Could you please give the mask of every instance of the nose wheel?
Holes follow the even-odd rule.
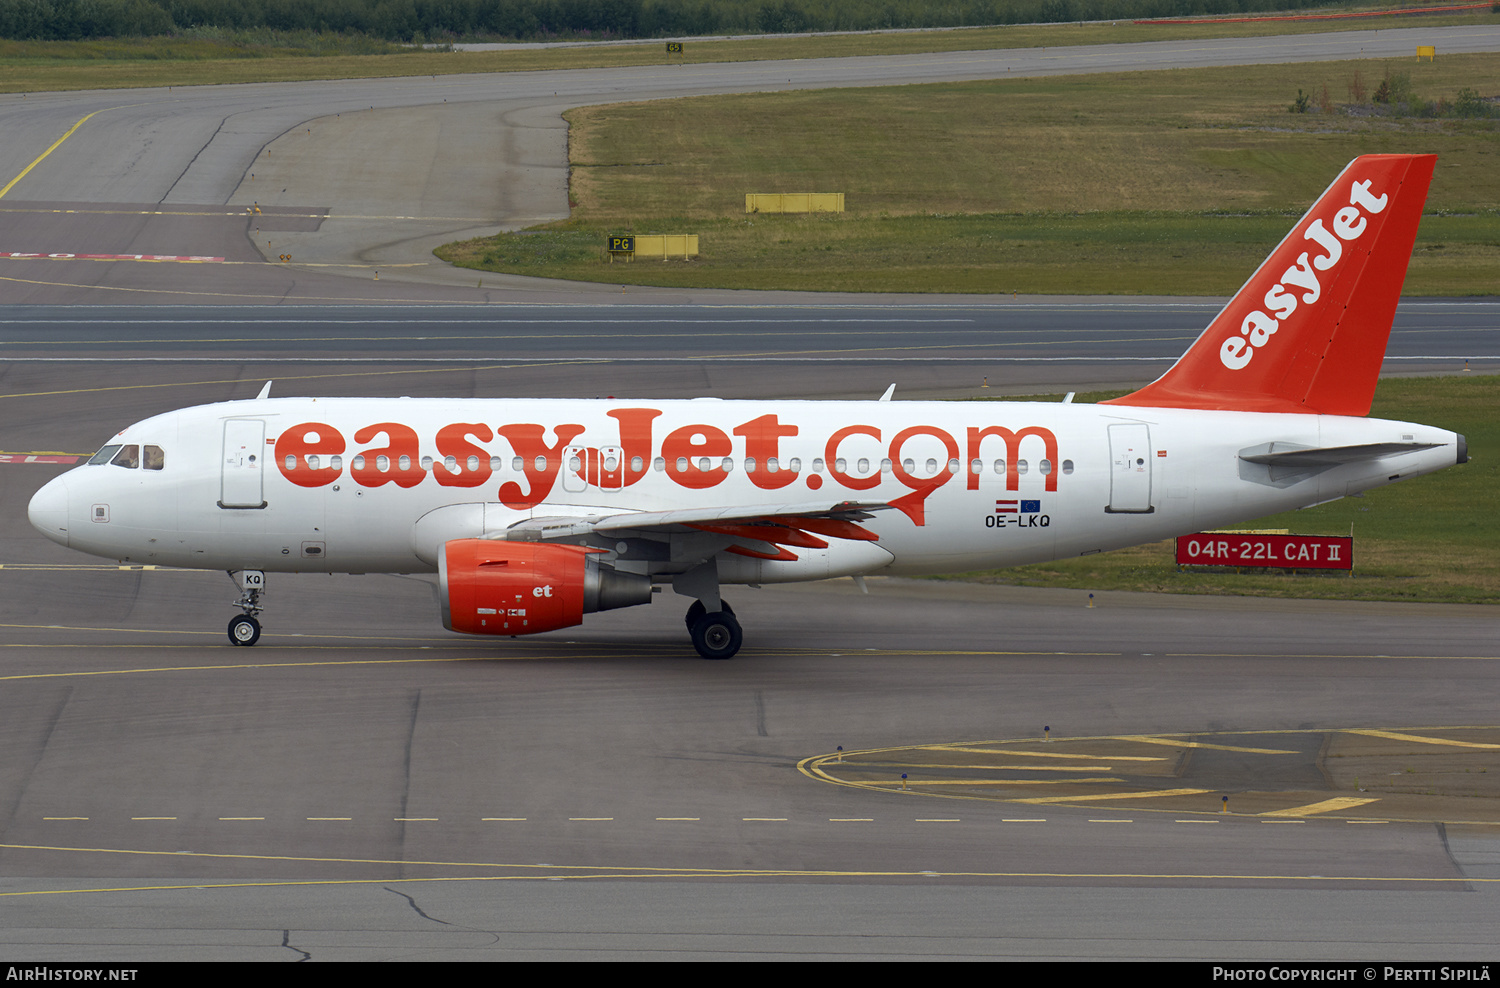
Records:
[[[260,599],[265,587],[264,572],[245,570],[228,574],[240,585],[241,594],[234,606],[239,607],[243,613],[233,618],[226,627],[230,643],[237,646],[254,646],[261,634],[261,625],[255,616],[263,610]]]
[[[227,630],[229,639],[235,646],[252,646],[257,642],[261,634],[261,626],[255,617],[246,614],[234,617],[229,623]]]
[[[712,660],[730,659],[739,651],[743,638],[742,629],[729,604],[721,600],[722,611],[708,612],[701,601],[695,601],[689,609],[685,619],[694,647],[701,657]]]

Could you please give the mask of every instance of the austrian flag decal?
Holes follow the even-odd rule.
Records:
[[[1050,528],[1050,515],[1042,513],[1042,501],[1038,499],[996,499],[994,513],[985,517],[985,527],[992,529],[1035,529]]]

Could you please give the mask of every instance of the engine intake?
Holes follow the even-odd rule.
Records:
[[[518,635],[549,631],[581,624],[583,614],[650,602],[652,594],[651,579],[643,575],[619,572],[598,558],[603,550],[574,545],[465,539],[447,541],[438,553],[443,623],[450,630],[471,634]]]

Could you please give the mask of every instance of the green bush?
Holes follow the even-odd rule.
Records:
[[[1474,89],[1466,87],[1458,91],[1452,110],[1457,117],[1480,118],[1492,116],[1494,112],[1493,107],[1478,94]]]

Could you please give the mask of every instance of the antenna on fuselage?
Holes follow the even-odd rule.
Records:
[[[893,382],[878,400],[883,402],[887,402],[891,400],[896,386]]]
[[[256,399],[264,399],[268,397],[272,386],[272,381],[268,380],[258,394]]]

